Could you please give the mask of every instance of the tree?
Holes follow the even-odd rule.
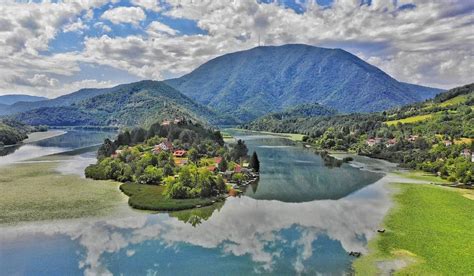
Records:
[[[226,159],[224,158],[223,157],[221,161],[218,165],[218,167],[219,171],[223,172],[227,171],[228,167],[228,163]]]
[[[146,137],[147,132],[142,128],[140,127],[136,128],[134,128],[131,133],[131,142],[132,144],[136,144],[144,142]]]
[[[120,133],[117,137],[117,140],[115,142],[117,146],[124,145],[130,145],[131,141],[130,131],[126,130],[125,131]]]
[[[232,159],[237,162],[240,162],[241,158],[246,157],[248,152],[248,149],[243,140],[239,139],[235,145],[234,146],[231,153]]]
[[[194,148],[191,148],[188,152],[188,157],[191,162],[196,163],[197,163],[199,159],[199,155],[198,151]]]
[[[251,157],[249,165],[255,172],[259,172],[260,166],[260,164],[257,153],[254,151]]]
[[[162,179],[163,175],[163,174],[162,170],[157,168],[153,166],[147,166],[143,174],[139,176],[138,181],[141,184],[148,184],[155,185],[159,184]]]
[[[112,141],[110,139],[106,138],[103,143],[98,150],[98,159],[100,160],[104,158],[109,157],[115,152],[116,148],[116,147]]]

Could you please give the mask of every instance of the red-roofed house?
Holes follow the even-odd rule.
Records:
[[[175,152],[174,150],[173,156],[178,157],[184,157],[187,153],[187,151],[183,150],[176,150]]]
[[[241,173],[242,171],[242,169],[240,165],[236,165],[234,169],[234,172],[237,173]]]
[[[218,165],[222,162],[222,157],[215,157],[214,160],[217,166]]]

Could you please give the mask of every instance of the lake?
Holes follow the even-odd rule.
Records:
[[[281,275],[304,274],[344,275],[350,273],[353,259],[348,253],[352,251],[366,252],[368,240],[375,236],[377,228],[390,206],[390,193],[385,187],[385,176],[377,170],[384,170],[385,163],[360,157],[356,158],[355,166],[326,160],[312,151],[282,138],[266,135],[255,135],[233,132],[234,136],[245,140],[251,152],[256,151],[261,162],[261,175],[258,184],[249,186],[242,196],[228,198],[223,204],[187,211],[155,214],[129,209],[125,212],[102,217],[29,223],[10,226],[0,226],[0,275],[94,275],[98,274],[149,275],[225,275],[272,274]],[[31,158],[69,150],[74,157],[57,168],[60,173],[81,175],[85,166],[94,161],[94,151],[70,151],[79,148],[86,148],[98,143],[111,133],[94,133],[79,131],[21,146],[14,152],[0,158],[0,163],[24,162],[34,147]]]

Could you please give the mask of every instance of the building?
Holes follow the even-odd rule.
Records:
[[[462,156],[466,158],[471,159],[471,157],[472,153],[471,153],[470,149],[466,149],[468,148],[464,149],[461,153],[461,157]]]
[[[417,135],[410,135],[407,140],[410,142],[414,142],[420,137]]]
[[[220,164],[222,161],[222,157],[215,157],[214,160],[216,164],[216,166]]]
[[[444,145],[447,147],[452,146],[453,142],[449,140],[444,140]]]
[[[372,146],[377,145],[375,144],[380,144],[382,142],[382,138],[371,138],[366,141],[367,145]]]
[[[397,141],[394,137],[393,139],[389,139],[386,144],[386,147],[390,147],[394,146],[397,142]]]
[[[171,151],[173,150],[173,146],[171,142],[167,141],[164,141],[157,145],[156,144],[152,150],[152,151],[154,154],[158,154],[162,151]]]
[[[234,172],[237,173],[241,173],[242,171],[242,167],[240,165],[236,165],[234,169]]]
[[[113,158],[117,158],[122,154],[123,150],[117,150],[110,156]]]
[[[163,121],[162,121],[161,125],[164,126],[169,126],[171,122],[169,120],[165,120]]]
[[[183,150],[176,150],[173,152],[173,156],[176,157],[185,157],[187,153],[187,151]]]

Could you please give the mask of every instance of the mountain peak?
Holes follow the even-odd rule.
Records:
[[[289,106],[317,102],[342,112],[365,112],[378,111],[425,99],[417,94],[419,90],[432,96],[434,92],[428,88],[420,89],[397,81],[376,67],[367,63],[356,56],[341,49],[331,49],[302,44],[288,44],[276,46],[262,46],[221,56],[205,63],[192,72],[179,78],[165,81],[169,84],[198,102],[220,112],[231,115],[242,121],[247,121],[271,112],[278,112]]]

